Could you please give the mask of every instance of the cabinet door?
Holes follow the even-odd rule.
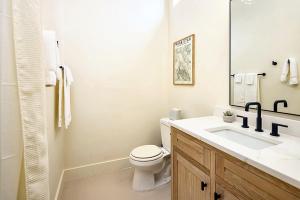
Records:
[[[172,196],[172,200],[210,200],[210,180],[208,176],[198,168],[192,164],[189,160],[185,158],[175,151],[173,151],[173,168],[172,175],[173,173]]]
[[[219,196],[220,194],[219,200],[247,200],[245,199],[240,196],[235,195],[218,184],[216,184],[216,192]]]

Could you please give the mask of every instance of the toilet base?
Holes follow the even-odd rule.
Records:
[[[171,168],[170,159],[168,159],[168,160],[164,162],[164,164],[162,168],[159,172],[154,174],[153,171],[143,170],[144,169],[135,168],[133,180],[133,190],[136,191],[141,192],[153,190],[157,188],[170,182],[171,180]]]
[[[154,174],[149,171],[145,171],[137,169],[136,168],[134,172],[133,183],[133,190],[138,191],[145,191],[152,190],[155,186],[155,179]]]

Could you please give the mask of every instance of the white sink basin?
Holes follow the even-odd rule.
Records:
[[[253,132],[247,131],[249,130],[244,130],[232,127],[217,127],[219,128],[208,129],[207,131],[211,133],[226,139],[244,146],[255,150],[259,150],[276,145],[280,144],[281,142],[270,139],[260,135],[258,135],[262,133]]]

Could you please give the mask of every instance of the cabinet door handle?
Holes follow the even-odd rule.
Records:
[[[201,182],[201,190],[204,191],[205,189],[206,186],[207,188],[207,183],[206,183],[202,181]]]
[[[221,198],[221,194],[218,194],[216,191],[214,194],[214,200],[217,200]]]

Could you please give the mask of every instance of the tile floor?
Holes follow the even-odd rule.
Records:
[[[114,173],[92,177],[65,183],[63,191],[62,200],[171,200],[171,192],[170,183],[157,189],[153,191],[145,192],[134,192],[131,187],[133,173],[133,169],[127,169],[122,171]]]

